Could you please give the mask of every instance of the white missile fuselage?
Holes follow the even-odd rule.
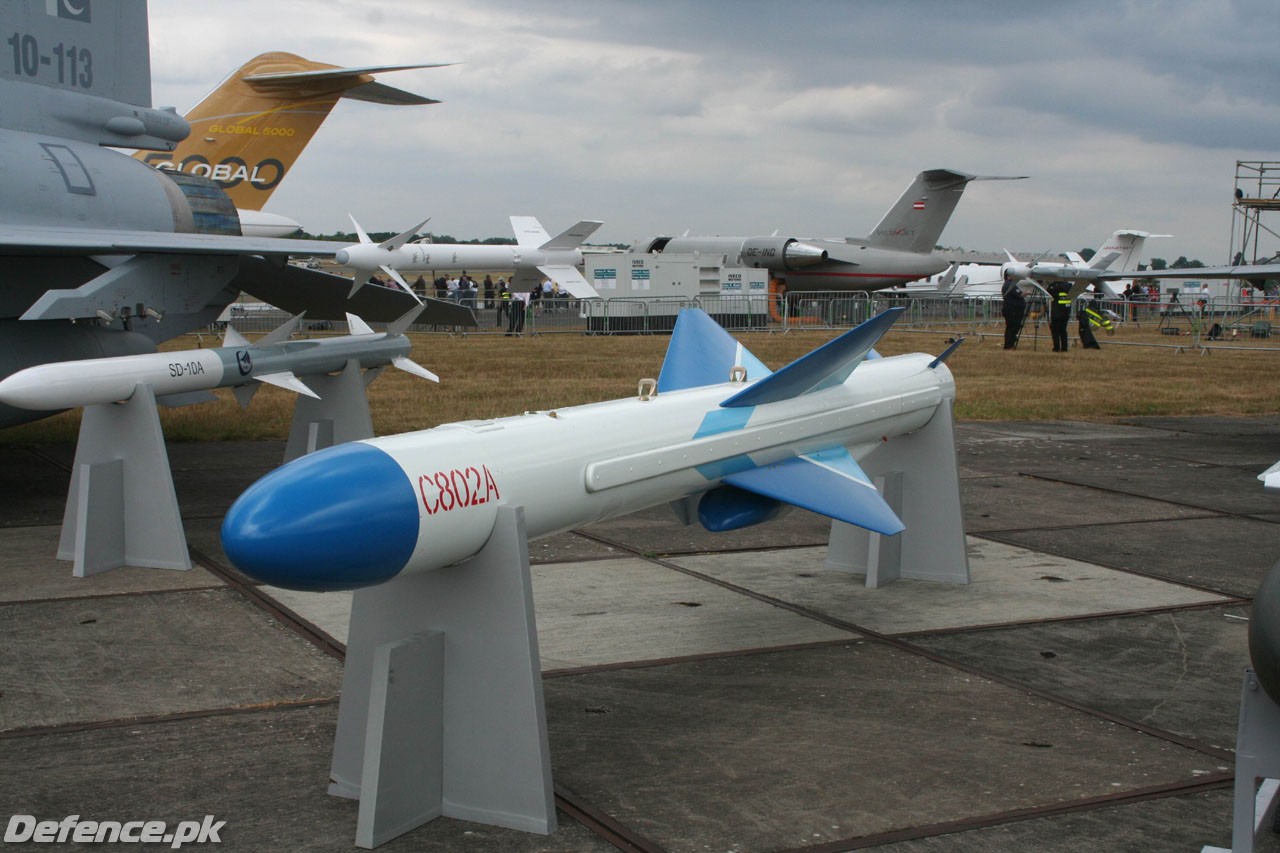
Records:
[[[385,248],[375,243],[359,243],[340,249],[334,258],[339,265],[361,269],[392,268],[402,273],[423,272],[438,270],[495,271],[510,271],[518,269],[535,269],[541,266],[572,266],[580,268],[584,262],[579,249],[557,249],[545,250],[514,245],[488,245],[409,243],[397,248]]]
[[[389,454],[404,470],[419,494],[421,515],[418,542],[407,568],[425,571],[458,562],[480,551],[493,528],[498,502],[523,505],[529,539],[540,538],[705,491],[717,484],[716,470],[735,458],[749,456],[756,467],[838,445],[869,450],[888,437],[909,433],[927,424],[940,402],[954,398],[954,384],[947,369],[929,370],[927,354],[870,361],[859,369],[858,380],[806,396],[744,410],[721,410],[718,403],[746,386],[735,383],[658,394],[648,399],[629,398],[487,421],[459,423],[365,442]],[[747,415],[744,426],[704,436],[707,419],[722,411]]]
[[[408,357],[412,346],[407,337],[380,333],[284,342],[262,346],[244,345],[49,363],[25,369],[0,381],[0,400],[8,405],[38,411],[48,411],[129,400],[139,385],[150,385],[157,397],[242,385],[256,380],[271,382],[273,377],[338,372],[353,358],[365,369]]]
[[[402,573],[432,571],[477,555],[492,535],[500,505],[523,506],[527,535],[532,540],[664,503],[707,495],[746,476],[786,479],[800,466],[816,479],[791,480],[777,493],[748,480],[742,488],[805,507],[809,492],[827,491],[830,499],[817,510],[877,529],[879,496],[855,462],[888,440],[919,430],[954,399],[954,382],[944,363],[923,353],[864,360],[852,374],[794,395],[752,405],[736,399],[763,379],[704,384],[634,397],[483,421],[470,421],[338,446],[300,458],[258,480],[234,503],[223,524],[223,548],[237,567],[266,584],[309,590],[349,589],[380,583]],[[869,491],[871,504],[845,512]],[[890,511],[888,533],[902,529]],[[833,489],[823,477],[843,478]]]

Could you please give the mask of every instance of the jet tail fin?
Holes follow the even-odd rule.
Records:
[[[927,253],[932,251],[969,182],[977,180],[1011,180],[1023,177],[978,176],[944,169],[922,171],[866,239],[870,245],[894,250]]]
[[[341,97],[392,105],[432,104],[438,102],[375,82],[373,74],[415,68],[437,67],[441,64],[341,68],[282,52],[269,52],[254,58],[230,75],[186,115],[192,132],[170,152],[134,155],[150,164],[185,171],[204,169],[196,173],[219,182],[239,209],[260,211]]]
[[[744,407],[776,402],[842,384],[859,364],[872,353],[874,346],[903,312],[905,308],[891,308],[872,318],[724,401],[720,405],[726,408]]]
[[[770,375],[769,369],[701,309],[690,308],[679,312],[657,383],[659,393],[729,382],[734,367],[745,367],[749,381]]]
[[[1146,239],[1168,237],[1172,235],[1157,234],[1141,231],[1122,229],[1114,232],[1097,251],[1088,265],[1091,268],[1125,272],[1134,270],[1140,262]]]

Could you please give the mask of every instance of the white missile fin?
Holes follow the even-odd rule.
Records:
[[[356,231],[359,243],[364,244],[370,244],[372,241],[359,223],[355,219],[353,215],[349,213],[349,217]]]
[[[538,220],[531,216],[510,216],[510,220],[518,247],[529,249],[537,249],[550,240],[550,236]]]
[[[559,286],[561,290],[566,292],[577,299],[584,299],[599,298],[598,292],[589,284],[575,266],[567,265],[541,265],[536,268]]]
[[[225,328],[222,344],[225,347],[243,347],[251,345],[248,340],[229,324]]]
[[[422,300],[396,269],[388,265],[381,265],[380,269],[398,284],[421,305]]]
[[[273,374],[260,375],[253,377],[261,382],[269,384],[307,396],[317,399],[321,399],[317,394],[291,372],[282,372]]]
[[[539,248],[544,251],[567,250],[577,249],[597,230],[602,226],[603,222],[592,220],[582,220],[544,243]]]
[[[1265,490],[1273,492],[1280,492],[1280,461],[1265,470],[1262,474],[1258,475],[1258,479],[1263,482]]]
[[[257,341],[252,345],[257,346],[267,346],[284,342],[290,339],[305,316],[305,312],[293,316],[289,321],[280,326]]]
[[[391,363],[396,367],[402,370],[437,383],[440,381],[438,376],[410,359],[406,357],[397,357],[392,359]]]
[[[399,249],[417,235],[426,224],[430,221],[430,216],[410,229],[402,233],[379,244],[380,248],[390,251],[395,251]]]
[[[346,316],[349,332],[352,336],[371,335],[376,334],[375,330],[370,327],[363,319],[356,315],[348,312]]]

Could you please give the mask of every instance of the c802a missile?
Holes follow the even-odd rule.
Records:
[[[499,504],[523,505],[528,536],[533,539],[670,501],[696,500],[698,517],[709,530],[728,530],[764,521],[789,503],[890,536],[904,526],[856,462],[886,441],[922,428],[954,398],[954,381],[941,359],[919,354],[880,358],[871,349],[903,309],[888,310],[773,374],[704,313],[692,308],[681,313],[653,394],[489,421],[471,421],[332,447],[288,463],[255,483],[231,506],[221,530],[225,553],[240,570],[264,583],[301,590],[351,589],[382,583],[402,573],[429,571],[462,561],[480,551],[493,532]]]
[[[303,316],[295,317],[257,342],[251,344],[229,326],[223,347],[49,363],[27,368],[0,381],[0,402],[28,410],[49,411],[128,400],[139,385],[150,385],[159,400],[171,395],[184,395],[221,387],[235,387],[239,401],[246,405],[261,382],[271,384],[308,396],[318,397],[298,376],[337,372],[353,359],[366,369],[389,364],[436,382],[439,377],[409,359],[412,344],[403,333],[422,310],[421,305],[387,326],[387,333],[377,333],[355,315],[347,314],[351,335],[307,340],[289,340]]]

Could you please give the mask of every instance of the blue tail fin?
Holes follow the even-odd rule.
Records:
[[[732,368],[738,366],[746,367],[748,380],[760,379],[770,374],[770,370],[701,309],[685,309],[679,314],[658,380],[658,392],[666,392],[729,382]]]
[[[892,307],[788,365],[721,403],[721,407],[744,407],[776,402],[842,384],[862,360],[872,352],[874,346],[905,309]]]
[[[905,529],[904,525],[845,448],[837,447],[728,475],[721,479],[723,483],[790,504],[882,534],[893,535]]]

